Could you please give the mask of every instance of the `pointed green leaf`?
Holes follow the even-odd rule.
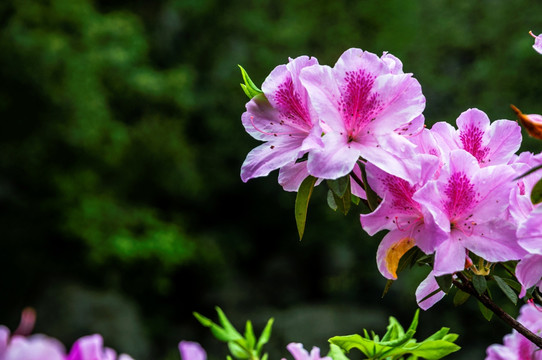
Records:
[[[347,175],[340,178],[332,180],[326,180],[326,182],[329,187],[338,197],[342,197],[345,193],[347,189],[350,185],[350,177],[351,176]]]
[[[451,288],[453,279],[451,274],[447,274],[449,275],[444,275],[436,277],[435,278],[436,281],[439,286],[440,290],[441,290],[447,294]]]
[[[484,293],[487,289],[487,282],[485,278],[485,276],[479,275],[474,275],[472,279],[472,283],[475,289],[480,295]]]
[[[484,318],[488,321],[490,321],[493,315],[493,312],[486,307],[480,302],[478,302],[478,305],[481,312]]]
[[[244,83],[245,84],[240,84],[243,90],[247,96],[251,99],[257,95],[262,94],[264,93],[253,83],[248,74],[245,70],[241,65],[238,65],[241,71]]]
[[[531,192],[531,200],[533,204],[537,204],[542,202],[542,179],[540,179],[534,186]]]
[[[419,307],[416,311],[410,326],[409,325],[409,330],[408,328],[407,332],[413,330],[415,331],[417,328],[419,320],[419,316],[420,310]]]
[[[338,210],[339,210],[345,215],[347,215],[350,209],[351,205],[351,197],[350,188],[348,187],[342,197],[339,197],[335,192],[331,191],[331,195],[333,198],[333,202]],[[328,196],[328,204],[331,208],[330,200]],[[328,195],[329,197],[329,192]]]
[[[360,201],[360,198],[354,195],[351,195],[351,200],[353,204],[358,205],[359,205]]]
[[[330,208],[334,211],[338,210],[338,206],[336,202],[335,201],[335,195],[331,189],[329,189],[327,195],[327,203]]]
[[[395,340],[404,335],[404,330],[403,328],[397,320],[393,317],[389,317],[389,324],[387,327],[387,331],[383,337],[382,340],[383,341]]]
[[[469,298],[470,296],[471,295],[458,289],[453,299],[453,302],[454,306],[459,306],[466,302]]]
[[[442,338],[442,340],[450,342],[455,342],[459,336],[460,335],[456,334],[452,333],[453,334],[448,334]]]
[[[521,284],[520,284],[516,281],[513,279],[505,278],[503,279],[507,284],[509,286],[518,293],[521,292]]]
[[[209,327],[212,333],[218,340],[226,342],[229,341],[233,340],[232,336],[226,331],[218,325],[213,322],[209,319],[203,316],[196,312],[193,312],[193,314],[196,318],[203,326],[208,327]]]
[[[450,354],[459,350],[461,346],[442,340],[435,340],[431,341],[425,341],[421,343],[415,349],[407,351],[411,354],[428,360],[439,359]]]
[[[255,335],[253,329],[252,324],[250,320],[247,320],[245,328],[245,339],[247,343],[247,348],[249,349],[253,349],[255,345],[256,341]]]
[[[237,343],[233,341],[229,341],[227,344],[230,352],[233,356],[234,357],[238,359],[249,359],[251,354],[244,348]]]
[[[268,358],[268,353],[265,353],[261,358],[261,360],[267,360]]]
[[[450,329],[446,327],[443,327],[438,331],[424,340],[424,341],[441,340],[447,335]]]
[[[386,284],[381,297],[383,298],[387,293],[391,287],[392,283],[393,285],[394,280],[387,280]]]
[[[262,348],[269,340],[271,335],[274,318],[270,318],[267,323],[259,338],[256,346],[256,350],[258,354],[260,353]]]
[[[348,358],[340,347],[334,344],[330,344],[330,349],[327,356],[331,357],[334,360],[349,360]]]
[[[517,295],[514,291],[503,279],[498,276],[494,275],[493,277],[501,290],[511,302],[515,305],[517,305],[518,296]]]
[[[300,239],[301,240],[303,236],[306,222],[306,219],[309,201],[313,191],[317,178],[312,176],[308,176],[301,184],[298,191],[296,198],[295,205],[295,214],[296,222]]]
[[[229,321],[223,311],[217,306],[215,308],[216,312],[217,311],[220,323],[226,332],[234,339],[243,339],[242,335],[241,335]]]
[[[367,338],[362,337],[356,333],[355,335],[339,336],[332,337],[329,342],[338,346],[346,352],[348,352],[354,348],[359,350],[365,355],[370,358],[374,358],[374,355],[382,352],[391,348],[383,346]],[[369,336],[368,332],[366,335]]]

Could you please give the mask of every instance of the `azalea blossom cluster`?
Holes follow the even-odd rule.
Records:
[[[401,61],[389,53],[379,56],[360,49],[349,49],[342,54],[334,66],[320,65],[315,58],[301,56],[275,68],[263,83],[261,93],[257,93],[247,104],[242,120],[247,133],[264,143],[251,151],[242,166],[241,177],[244,182],[279,169],[279,182],[286,191],[296,191],[307,177],[330,180],[351,176],[352,194],[367,200],[369,189],[378,195],[378,205],[372,212],[360,215],[361,226],[370,235],[387,230],[377,252],[377,265],[382,275],[391,280],[396,279],[399,259],[414,246],[432,257],[432,270],[415,293],[421,308],[427,309],[444,296],[435,277],[454,274],[470,268],[477,274],[482,274],[473,263],[474,256],[488,263],[519,261],[515,274],[522,287],[520,297],[525,296],[527,289],[535,285],[542,286],[542,206],[533,204],[530,195],[540,176],[536,171],[527,176],[521,175],[542,164],[542,154],[518,153],[522,141],[521,126],[515,121],[502,119],[493,121],[481,110],[472,108],[460,113],[454,126],[446,122],[435,123],[429,130],[424,123],[425,99],[418,81],[410,73],[404,73]],[[522,115],[525,121],[535,124],[539,115]],[[360,181],[360,171],[365,173],[367,181]]]

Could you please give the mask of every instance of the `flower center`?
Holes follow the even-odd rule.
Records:
[[[378,94],[371,94],[371,90],[374,84],[376,77],[361,70],[346,72],[345,79],[345,84],[341,92],[341,96],[339,104],[339,109],[343,119],[349,140],[352,141],[375,117],[379,112],[381,103],[378,99]]]
[[[477,159],[479,163],[484,163],[484,160],[489,152],[489,148],[482,146],[483,131],[477,127],[471,124],[465,129],[460,133],[460,139],[463,145],[464,150],[468,151],[471,154]]]
[[[464,172],[455,172],[449,178],[444,191],[447,199],[444,203],[444,208],[452,224],[454,224],[461,216],[471,209],[477,202],[477,195],[473,185]]]

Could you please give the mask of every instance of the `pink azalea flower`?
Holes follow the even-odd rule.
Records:
[[[267,175],[272,171],[288,165],[294,168],[294,175],[288,174],[283,175],[285,184],[292,182],[287,188],[295,188],[295,184],[301,182],[296,179],[300,171],[304,173],[304,177],[308,176],[305,163],[294,165],[297,160],[310,149],[315,146],[320,146],[320,138],[322,131],[318,125],[318,120],[313,110],[306,90],[299,80],[299,75],[302,69],[308,66],[318,64],[317,59],[303,56],[290,60],[288,64],[277,66],[266,79],[261,87],[265,96],[257,95],[246,104],[247,111],[242,115],[242,122],[247,132],[254,138],[266,142],[251,151],[243,163],[241,171],[241,178],[245,182],[253,178]]]
[[[425,223],[432,228],[439,241],[435,246],[434,275],[439,276],[456,272],[464,269],[467,252],[470,251],[490,262],[497,262],[521,259],[526,253],[517,243],[516,230],[513,224],[504,218],[508,205],[508,201],[515,173],[511,167],[506,165],[489,166],[481,168],[477,159],[465,150],[451,150],[448,163],[443,166],[438,179],[429,181],[413,195],[413,199],[423,206]],[[446,237],[440,236],[444,232]]]
[[[0,326],[0,360],[41,360],[45,359],[50,360],[65,360],[65,348],[59,341],[41,334],[32,335],[27,337],[18,335],[11,336],[9,331],[5,326]]]
[[[181,341],[178,345],[179,350],[182,360],[206,360],[206,353],[199,343],[188,341]]]
[[[294,360],[333,360],[328,356],[320,357],[320,349],[317,347],[313,347],[310,353],[302,347],[304,346],[300,343],[291,343],[287,345],[287,348],[294,358]],[[287,360],[283,358],[282,360]]]
[[[383,199],[376,210],[371,213],[360,215],[360,220],[363,228],[370,236],[382,230],[390,230],[383,239],[379,246],[377,253],[377,261],[378,269],[385,278],[392,279],[397,279],[396,270],[400,259],[409,249],[416,245],[425,252],[429,253],[433,251],[434,231],[426,231],[423,212],[420,204],[415,201],[412,197],[415,192],[429,180],[431,179],[438,166],[438,158],[430,155],[421,154],[417,156],[420,177],[411,179],[412,186],[408,181],[384,172],[369,162],[366,167],[370,187]]]
[[[444,157],[444,162],[447,162],[447,156],[452,150],[459,149],[464,149],[476,158],[481,167],[508,163],[520,146],[522,139],[520,126],[515,121],[505,120],[497,120],[490,124],[490,120],[486,114],[480,110],[476,109],[468,109],[457,118],[456,123],[458,128],[457,130],[451,125],[445,122],[440,122],[433,125],[431,131]]]
[[[537,36],[531,31],[529,32],[532,37],[535,38],[535,42],[533,46],[533,47],[538,53],[542,54],[542,34],[541,34]]]
[[[488,347],[486,351],[486,356],[485,360],[522,360],[526,359],[533,360],[542,360],[542,352],[539,348],[514,329],[511,334],[506,335],[503,340],[503,345],[499,344],[494,344]],[[536,334],[542,333],[542,312],[533,304],[528,303],[522,306],[517,320],[530,330]]]
[[[102,336],[98,334],[86,336],[80,338],[73,344],[69,354],[67,355],[66,360],[132,360],[132,358],[126,354],[122,354],[117,358],[116,352],[113,349],[103,346],[103,340]]]
[[[358,49],[349,49],[342,54],[333,68],[317,65],[304,68],[301,72],[301,82],[306,88],[320,120],[324,134],[322,138],[323,147],[315,147],[311,153],[307,164],[309,173],[318,178],[335,179],[350,173],[360,157],[394,175],[401,177],[408,176],[409,168],[401,154],[395,153],[399,149],[402,153],[416,147],[398,132],[406,132],[413,133],[422,129],[414,129],[422,124],[420,116],[425,106],[425,101],[419,82],[409,74],[404,74],[399,60],[390,54],[385,54],[381,57]]]

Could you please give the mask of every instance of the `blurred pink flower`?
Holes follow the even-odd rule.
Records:
[[[317,347],[313,347],[310,353],[304,349],[302,343],[291,343],[287,345],[287,348],[294,358],[294,360],[333,360],[328,356],[320,357],[320,349]],[[287,360],[283,358],[282,360]]]
[[[535,38],[535,44],[534,42],[533,47],[538,53],[542,54],[542,34],[541,34],[537,36],[531,31],[530,30],[530,35]]]
[[[179,350],[182,360],[206,360],[206,353],[199,343],[195,342],[187,341],[181,341],[178,345]]]
[[[542,360],[542,352],[538,347],[516,331],[514,329],[511,334],[506,335],[503,340],[504,345],[498,344],[494,344],[488,347],[486,351],[486,360]],[[542,333],[542,311],[531,303],[526,303],[520,310],[520,314],[517,319],[521,323],[527,328],[536,334]]]

